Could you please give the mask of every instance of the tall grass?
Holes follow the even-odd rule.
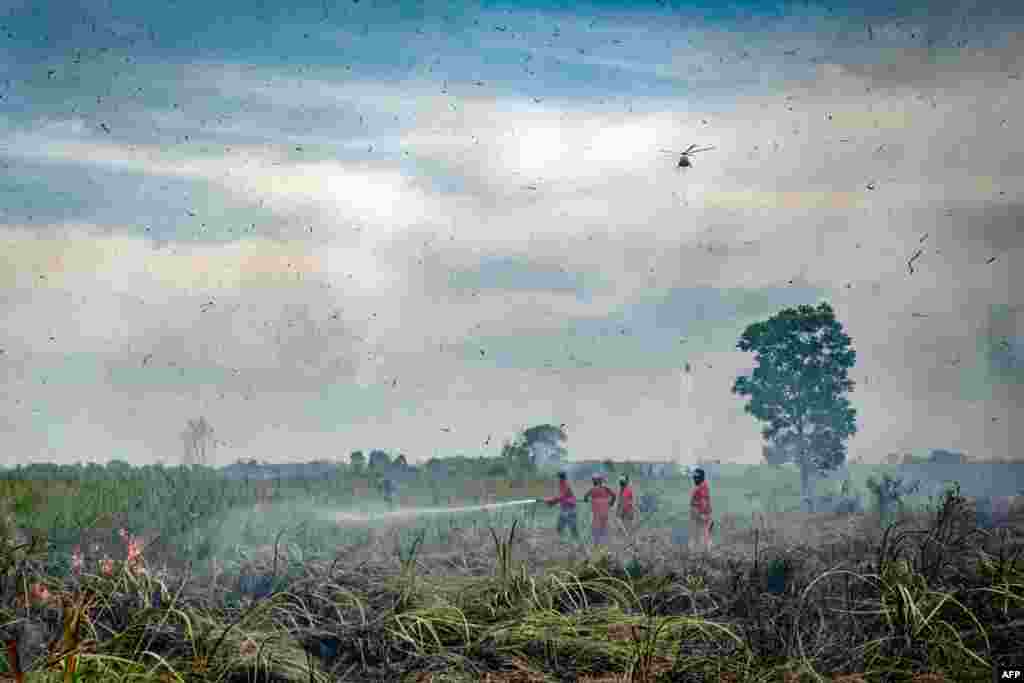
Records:
[[[819,681],[838,671],[856,671],[880,681],[939,671],[952,680],[970,680],[1013,653],[1015,626],[1024,623],[1024,543],[1013,529],[985,533],[972,526],[969,505],[954,489],[933,510],[900,512],[897,521],[880,529],[874,513],[851,518],[820,519],[763,511],[758,523],[739,523],[752,510],[734,482],[722,485],[715,511],[734,515],[714,553],[698,557],[670,544],[668,522],[686,503],[667,494],[685,482],[667,483],[661,504],[630,537],[616,537],[608,549],[572,548],[559,543],[552,528],[530,528],[531,509],[391,521],[371,529],[319,521],[316,506],[373,508],[374,502],[356,498],[343,479],[275,487],[275,496],[257,517],[247,514],[258,493],[243,482],[213,482],[199,470],[157,473],[140,483],[80,481],[81,499],[46,502],[19,484],[19,527],[38,525],[46,532],[0,546],[2,620],[15,629],[43,629],[53,647],[32,650],[23,632],[8,651],[8,669],[23,669],[39,680],[180,681],[441,680],[542,681],[573,677],[641,683],[672,680],[767,681],[798,672]],[[457,478],[443,487],[424,481],[404,492],[412,503],[427,505],[469,487]],[[132,561],[130,541],[147,531],[143,563]],[[247,592],[245,576],[270,579],[266,593]],[[81,570],[67,559],[74,544],[86,555]],[[216,573],[192,572],[216,560]],[[775,572],[783,577],[781,590],[771,589]],[[654,487],[635,479],[640,492]]]

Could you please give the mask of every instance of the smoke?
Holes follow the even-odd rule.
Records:
[[[426,518],[483,512],[497,509],[521,507],[536,503],[535,499],[520,499],[467,506],[408,508],[388,511],[378,504],[362,505],[359,511],[309,502],[283,502],[265,506],[255,515],[255,508],[241,508],[230,511],[224,518],[198,525],[176,537],[176,541],[194,550],[204,546],[215,556],[234,557],[240,547],[272,548],[281,542],[282,553],[289,554],[289,549],[306,547],[317,538],[323,540],[342,530],[360,531],[371,528],[386,529]]]
[[[483,511],[491,509],[532,504],[537,502],[533,499],[516,500],[469,506],[434,508],[409,508],[372,514],[362,513],[336,512],[324,513],[321,519],[343,525],[347,524],[358,525],[390,521],[403,521],[420,517],[450,514],[458,514]]]

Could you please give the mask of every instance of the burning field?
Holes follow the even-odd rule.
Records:
[[[222,482],[197,479],[172,486],[191,495],[175,502],[167,492],[164,517],[138,510],[85,528],[60,527],[38,509],[35,534],[21,528],[23,514],[7,513],[3,596],[7,679],[25,681],[494,681],[985,681],[995,663],[1008,663],[1017,651],[1024,620],[1024,548],[1018,519],[1000,529],[979,529],[970,503],[952,491],[930,508],[902,510],[892,524],[884,526],[876,513],[812,515],[795,511],[717,514],[712,551],[692,552],[678,539],[679,519],[669,504],[642,516],[631,534],[617,526],[603,548],[589,544],[585,510],[580,510],[583,543],[558,537],[552,511],[528,498],[495,504],[454,495],[452,507],[428,505],[387,507],[330,495],[331,481],[274,493],[257,513]],[[166,515],[188,504],[207,507],[184,521]],[[163,528],[137,532],[144,520]]]

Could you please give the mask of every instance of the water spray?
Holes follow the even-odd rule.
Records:
[[[429,515],[457,514],[462,513],[485,511],[490,509],[528,505],[537,503],[537,499],[520,499],[518,500],[506,501],[467,506],[440,508],[412,508],[386,512],[374,515],[343,513],[331,513],[327,515],[329,520],[340,523],[348,522],[357,523],[362,523],[385,520],[406,519]]]

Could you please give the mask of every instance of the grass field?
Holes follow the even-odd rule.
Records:
[[[8,473],[0,485],[5,508],[1,620],[7,645],[2,675],[26,681],[645,681],[990,681],[992,665],[1016,655],[1024,625],[1024,545],[1019,523],[997,531],[977,530],[967,500],[908,500],[896,527],[884,529],[874,511],[848,516],[801,514],[797,473],[783,468],[727,466],[711,484],[716,523],[713,552],[695,554],[672,542],[672,531],[687,521],[688,481],[636,481],[637,494],[656,493],[660,504],[631,535],[617,529],[607,548],[561,541],[554,532],[554,510],[538,504],[448,515],[438,508],[555,494],[551,479],[497,480],[466,473],[440,482],[424,477],[402,487],[399,511],[388,516],[369,479],[348,474],[302,483],[275,482],[269,489],[224,480],[201,468],[136,468],[59,482],[57,474]],[[850,466],[856,488],[877,468]],[[589,513],[580,508],[581,536],[589,539]]]

